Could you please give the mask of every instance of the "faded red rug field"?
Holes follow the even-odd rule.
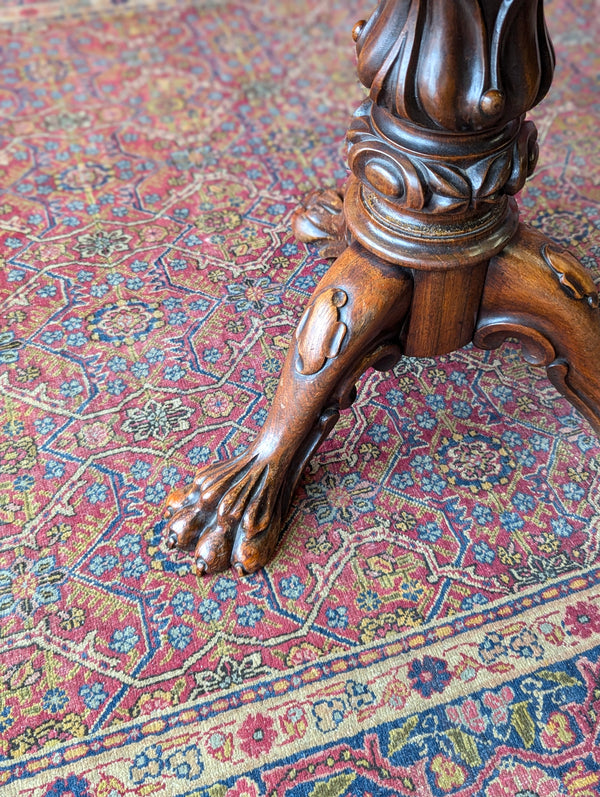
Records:
[[[165,551],[161,515],[164,496],[209,458],[230,455],[249,441],[262,424],[292,330],[327,263],[291,237],[289,217],[309,189],[344,180],[343,135],[363,92],[355,78],[350,29],[370,8],[342,1],[113,3],[6,3],[0,11],[0,364],[0,795],[35,797],[342,795],[590,797],[600,794],[600,444],[585,422],[523,358],[516,344],[489,354],[470,348],[437,360],[406,360],[389,376],[367,374],[356,401],[306,473],[276,559],[265,571],[242,581],[229,574],[198,580],[187,557]],[[540,166],[519,200],[525,219],[577,254],[600,282],[600,203],[598,17],[592,2],[552,0],[546,10],[560,65],[549,97],[533,114],[542,138]],[[474,464],[482,456],[486,461],[486,480]]]

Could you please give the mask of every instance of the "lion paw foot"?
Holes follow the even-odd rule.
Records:
[[[231,566],[241,575],[252,573],[264,566],[272,558],[278,540],[281,521],[278,499],[280,484],[271,465],[258,457],[247,453],[240,457],[208,466],[199,471],[189,488],[175,491],[168,497],[165,515],[167,519],[167,547],[193,551],[199,574],[221,572]]]

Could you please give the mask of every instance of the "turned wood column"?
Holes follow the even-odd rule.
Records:
[[[358,57],[358,76],[370,90],[369,98],[357,111],[348,132],[348,162],[353,174],[347,186],[343,210],[352,236],[383,259],[414,270],[414,297],[404,343],[406,354],[423,357],[446,353],[471,341],[490,257],[501,251],[516,231],[519,213],[513,199],[535,167],[538,153],[536,127],[523,119],[526,111],[540,101],[550,86],[555,59],[545,26],[541,0],[382,0],[370,20],[358,22],[353,31]]]

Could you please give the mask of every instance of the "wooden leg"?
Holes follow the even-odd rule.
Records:
[[[596,432],[600,435],[600,314],[598,292],[588,273],[574,257],[538,232],[522,224],[516,236],[504,250],[490,261],[474,343],[483,348],[496,348],[508,337],[517,337],[524,342],[526,359],[533,364],[545,366],[551,382],[588,420]]]
[[[355,243],[338,258],[317,287],[297,329],[285,362],[273,403],[263,428],[246,452],[233,459],[213,464],[200,470],[188,490],[173,492],[167,502],[169,547],[194,548],[198,571],[202,573],[218,572],[232,565],[240,574],[254,572],[272,558],[292,495],[306,463],[337,421],[340,409],[349,406],[354,396],[354,382],[367,367],[391,368],[401,354],[398,342],[401,326],[410,306],[413,281],[408,271],[385,263]]]

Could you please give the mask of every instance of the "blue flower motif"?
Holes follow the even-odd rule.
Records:
[[[116,629],[113,633],[109,645],[110,649],[118,653],[128,653],[136,646],[139,641],[139,637],[134,628],[128,625],[121,629]]]
[[[433,470],[433,465],[434,465],[432,457],[429,455],[418,455],[413,458],[411,465],[418,475],[422,475],[425,471],[429,471]]]
[[[85,336],[82,332],[78,332],[68,335],[66,338],[66,345],[77,347],[81,347],[85,345],[87,341]]]
[[[45,793],[44,797],[92,797],[89,788],[89,782],[84,778],[80,778],[75,775],[70,775],[65,779],[61,778],[55,781],[48,791]]]
[[[107,496],[108,489],[106,485],[96,482],[86,489],[85,494],[89,501],[93,504],[101,503],[105,501]]]
[[[388,440],[390,435],[388,428],[382,424],[375,424],[367,429],[367,434],[372,438],[374,442],[379,443],[383,442]]]
[[[503,442],[512,447],[523,446],[523,441],[521,435],[514,431],[510,430],[503,433],[501,438]]]
[[[359,593],[356,599],[356,603],[359,608],[364,611],[375,611],[381,606],[381,600],[378,594],[372,590],[368,589]]]
[[[154,347],[149,349],[145,356],[146,360],[151,364],[155,364],[164,360],[165,356],[163,352],[159,348]]]
[[[305,588],[300,579],[296,574],[289,577],[281,579],[279,583],[280,592],[284,597],[292,599],[299,599],[303,593]]]
[[[165,500],[167,494],[164,487],[161,483],[158,483],[154,485],[150,485],[145,489],[144,499],[150,503],[154,504],[158,504]]]
[[[64,328],[68,331],[73,331],[77,330],[81,328],[83,323],[81,319],[76,317],[72,317],[65,320],[63,323]]]
[[[170,262],[170,267],[175,271],[182,271],[186,269],[188,264],[186,260],[180,259],[175,259]]]
[[[55,296],[57,290],[55,285],[46,285],[39,289],[36,294],[44,298],[49,298]]]
[[[122,570],[123,578],[131,578],[137,580],[145,573],[148,571],[148,567],[139,554],[134,559],[125,561]]]
[[[452,405],[452,410],[455,417],[463,419],[467,419],[471,415],[472,409],[465,401],[454,401]]]
[[[469,596],[464,599],[461,604],[461,609],[464,611],[469,611],[473,610],[477,606],[481,606],[485,605],[489,602],[487,597],[480,593],[474,593],[473,595]]]
[[[51,345],[52,343],[60,341],[63,337],[63,331],[58,329],[53,330],[47,330],[42,333],[41,338],[42,342],[47,345]]]
[[[530,511],[534,509],[536,504],[534,497],[531,495],[520,492],[517,492],[513,497],[512,502],[516,509],[522,512]]]
[[[120,356],[114,356],[107,360],[106,364],[109,369],[114,373],[125,372],[127,371],[127,361],[124,357]]]
[[[68,697],[66,693],[63,689],[56,688],[52,688],[45,693],[43,697],[43,704],[44,710],[54,714],[61,711],[68,702]]]
[[[507,531],[512,532],[519,530],[524,526],[524,520],[518,513],[514,512],[505,511],[500,514],[500,520],[501,524]]]
[[[242,626],[254,628],[264,615],[264,611],[254,603],[250,603],[236,607],[237,623]]]
[[[416,419],[419,426],[422,428],[430,430],[434,428],[437,424],[436,418],[427,411],[416,415]]]
[[[406,489],[414,485],[413,477],[407,472],[403,472],[394,474],[391,479],[391,486],[397,489],[402,490]]]
[[[576,501],[580,501],[584,496],[585,492],[582,486],[574,482],[570,482],[563,486],[563,492],[566,498],[570,500]]]
[[[137,459],[131,468],[131,473],[134,478],[138,480],[142,480],[147,478],[151,472],[151,468],[150,464],[139,459]]]
[[[192,636],[192,628],[182,624],[170,627],[167,635],[170,643],[176,650],[183,650],[190,644]]]
[[[130,269],[135,272],[142,272],[148,269],[148,263],[144,261],[138,260],[134,260],[130,265]]]
[[[221,601],[233,599],[237,597],[238,589],[237,584],[234,580],[224,577],[220,577],[213,587],[213,591]]]
[[[19,492],[26,492],[33,488],[35,482],[33,476],[27,474],[18,476],[13,482],[15,490]]]
[[[178,364],[165,368],[164,372],[164,376],[166,380],[173,381],[179,381],[186,373],[185,369]]]
[[[73,380],[63,382],[60,387],[60,393],[65,397],[74,397],[83,392],[83,386],[75,379],[71,379]]]
[[[45,417],[34,420],[34,426],[36,430],[40,434],[46,434],[51,431],[55,428],[56,424],[55,420],[50,416],[43,416]]]
[[[196,312],[204,312],[210,307],[209,302],[204,299],[199,299],[190,303],[189,309]]]
[[[131,370],[132,375],[140,379],[146,378],[148,376],[150,368],[148,363],[137,362],[132,365]]]
[[[193,465],[197,465],[201,463],[205,463],[209,459],[211,452],[207,445],[201,446],[196,446],[192,448],[188,454],[188,458]]]
[[[203,359],[207,362],[214,364],[219,360],[221,356],[221,352],[217,348],[213,347],[212,348],[208,348],[203,351]]]
[[[126,383],[120,378],[113,380],[107,380],[106,387],[108,393],[112,395],[117,396],[124,392],[127,387]]]
[[[551,524],[552,528],[555,534],[560,537],[570,537],[574,530],[571,524],[563,517],[558,518],[551,518]]]
[[[413,681],[412,685],[423,697],[428,698],[435,692],[442,693],[451,681],[451,675],[448,671],[446,661],[426,655],[422,660],[416,659],[411,662],[408,672],[409,678]]]
[[[505,403],[511,400],[513,396],[513,390],[503,385],[500,385],[495,387],[492,391],[492,395],[500,400],[501,403]]]
[[[393,388],[386,393],[386,401],[392,406],[403,406],[405,402],[405,394],[400,390],[396,388]]]
[[[344,606],[339,607],[328,607],[326,611],[327,625],[331,628],[336,628],[345,629],[348,625],[349,621],[347,608]]]
[[[420,539],[434,543],[442,537],[443,533],[442,529],[437,523],[430,521],[418,527],[417,532]]]
[[[166,299],[162,303],[164,307],[168,310],[172,310],[176,308],[181,306],[182,302],[182,298],[171,296]]]
[[[97,710],[105,701],[108,697],[108,695],[104,688],[104,686],[101,682],[97,681],[90,684],[84,684],[79,689],[79,695],[81,696],[86,707],[92,710]]]
[[[198,604],[198,611],[204,622],[208,623],[212,621],[216,621],[220,619],[222,615],[221,609],[218,602],[209,598],[205,598]]]
[[[100,283],[102,284],[93,285],[90,289],[90,295],[96,298],[101,298],[108,292],[109,288],[108,284]]]
[[[434,473],[429,476],[425,476],[422,478],[421,485],[422,489],[426,492],[433,492],[441,496],[446,485],[446,481],[438,474]]]
[[[297,244],[290,242],[286,242],[281,248],[282,254],[286,256],[291,256],[298,253],[298,248]]]
[[[170,486],[174,486],[180,478],[179,472],[175,466],[169,466],[162,469],[162,473],[161,475],[163,482]]]
[[[534,451],[549,451],[549,439],[546,437],[536,433],[529,439],[530,444]]]
[[[444,408],[445,404],[444,398],[438,394],[431,394],[426,397],[426,402],[429,407],[434,411],[438,411]]]
[[[4,242],[7,247],[14,249],[18,249],[23,245],[23,241],[20,239],[12,237],[8,237]]]
[[[477,503],[473,509],[472,515],[476,522],[482,525],[487,525],[493,522],[493,514],[489,508],[485,506]]]
[[[490,564],[495,560],[496,554],[485,541],[478,541],[473,547],[473,552],[476,560],[481,563]]]
[[[517,460],[522,466],[527,467],[532,467],[536,464],[536,460],[532,452],[526,449],[519,451],[515,452],[515,456]]]
[[[131,554],[135,554],[141,552],[141,540],[139,534],[129,533],[120,538],[116,543],[123,556],[127,556]]]
[[[126,281],[126,287],[130,290],[134,291],[138,291],[144,287],[144,283],[138,276],[131,278]]]
[[[189,591],[183,590],[177,593],[176,593],[172,600],[173,610],[177,616],[182,616],[184,613],[193,611],[194,605],[194,595]]]
[[[115,567],[118,562],[117,557],[112,555],[97,555],[92,558],[89,565],[89,569],[92,574],[99,577]]]
[[[45,463],[45,472],[44,477],[45,479],[58,478],[62,477],[64,473],[65,469],[65,463],[54,460],[50,460]]]

